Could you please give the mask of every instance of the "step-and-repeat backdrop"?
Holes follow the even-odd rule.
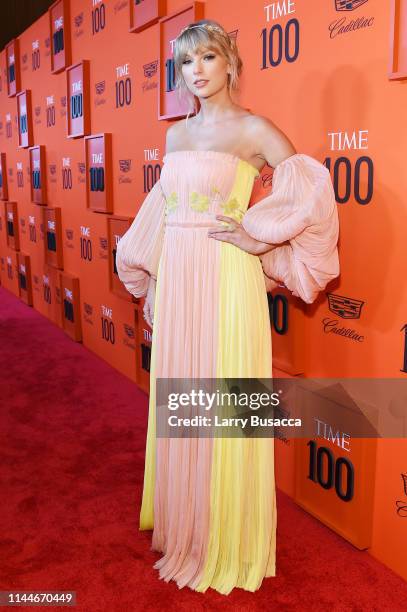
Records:
[[[174,90],[173,40],[182,27],[200,18],[217,19],[237,41],[244,66],[237,102],[257,114],[267,116],[286,132],[298,151],[314,156],[330,169],[340,216],[340,276],[309,306],[280,288],[269,295],[274,365],[277,376],[400,378],[407,377],[407,333],[405,232],[407,216],[404,190],[407,125],[404,118],[407,105],[407,0],[301,0],[276,2],[215,0],[185,4],[182,0],[61,0],[1,52],[0,105],[0,283],[134,381],[148,393],[151,332],[142,315],[143,300],[136,300],[121,286],[115,267],[115,248],[161,171],[166,129],[171,122],[187,115]],[[277,484],[312,514],[357,546],[367,550],[407,579],[407,447],[404,439],[380,440],[352,439],[352,431],[338,432],[334,423],[319,424],[313,440],[277,439],[276,447]],[[272,188],[272,168],[266,166],[253,189],[252,205]],[[400,416],[400,431],[406,424],[399,405],[394,415]]]

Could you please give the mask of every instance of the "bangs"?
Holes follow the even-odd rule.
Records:
[[[194,28],[184,33],[174,46],[174,62],[179,65],[183,62],[186,56],[190,53],[195,53],[202,52],[205,50],[210,50],[222,53],[218,44],[214,41],[210,39],[206,31],[202,30],[199,28]]]

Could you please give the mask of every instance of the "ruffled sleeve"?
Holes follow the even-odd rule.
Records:
[[[269,292],[281,283],[297,297],[310,304],[331,280],[339,276],[339,260],[337,246],[339,231],[339,221],[335,195],[329,171],[323,164],[306,154],[296,153],[275,166],[270,194],[249,208],[242,219],[242,225],[249,235],[260,241],[278,245],[277,247],[259,256],[262,264],[266,282],[266,288]]]
[[[116,268],[120,279],[128,291],[137,298],[144,297],[147,292],[150,277],[157,279],[158,266],[161,254],[164,232],[164,225],[166,200],[159,179],[147,195],[138,212],[131,226],[118,242],[116,250]]]

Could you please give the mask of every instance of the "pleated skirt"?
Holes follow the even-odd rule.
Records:
[[[210,587],[225,595],[236,587],[251,591],[257,590],[265,577],[276,576],[276,529],[277,521],[274,464],[274,438],[219,437],[211,438],[164,438],[156,436],[156,378],[270,378],[272,374],[272,352],[268,302],[260,259],[227,242],[208,238],[206,226],[174,226],[167,227],[158,271],[151,355],[149,411],[143,494],[140,521],[140,530],[153,529],[152,549],[163,554],[154,566],[165,581],[174,580],[180,588],[186,586],[203,593]]]

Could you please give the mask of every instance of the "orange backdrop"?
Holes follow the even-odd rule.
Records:
[[[339,208],[341,274],[311,306],[287,295],[290,326],[285,335],[273,331],[274,374],[314,377],[406,377],[406,344],[405,232],[406,228],[405,180],[407,81],[388,78],[390,42],[394,29],[392,3],[373,0],[347,2],[328,0],[279,2],[208,0],[204,5],[204,16],[215,19],[236,36],[244,67],[237,103],[269,118],[286,132],[298,151],[312,155],[330,168]],[[45,146],[46,207],[31,202],[28,148],[18,148],[17,99],[7,95],[5,50],[1,51],[0,114],[0,152],[5,153],[9,201],[18,203],[19,252],[6,239],[6,205],[1,208],[0,275],[2,285],[19,296],[18,265],[23,254],[34,308],[62,327],[64,287],[74,292],[81,333],[64,325],[67,332],[147,390],[151,331],[140,316],[141,305],[113,290],[112,252],[118,228],[123,232],[152,185],[145,178],[161,167],[168,120],[158,121],[158,89],[159,27],[157,23],[139,33],[129,32],[129,9],[127,0],[70,0],[72,64],[89,59],[90,134],[111,133],[112,215],[91,211],[86,206],[85,138],[67,139],[66,71],[51,74],[49,18],[45,14],[19,37],[21,88],[32,90],[33,144]],[[367,547],[369,552],[407,578],[407,486],[406,440],[363,441],[377,465],[361,488],[372,487],[366,514],[371,522]],[[55,262],[48,266],[44,254],[44,209],[48,207],[60,207],[64,281],[62,286]],[[300,502],[296,485],[302,448],[296,457],[294,440],[276,441],[278,485]],[[270,191],[272,169],[266,167],[254,188],[253,203]],[[92,12],[104,4],[105,26],[92,34]],[[121,79],[129,80],[123,105],[117,105],[116,90]],[[166,15],[186,4],[178,0],[167,1]],[[337,500],[317,500],[328,507]]]

